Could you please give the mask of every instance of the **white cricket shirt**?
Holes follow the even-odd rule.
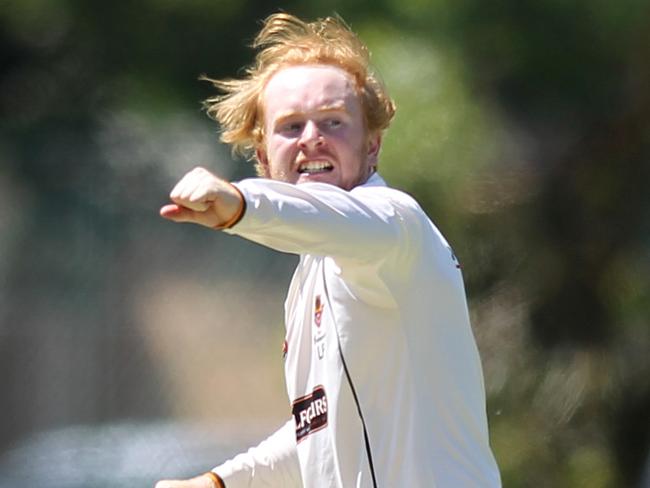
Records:
[[[489,445],[483,380],[479,357],[470,326],[461,271],[448,243],[413,199],[405,193],[389,188],[376,173],[363,185],[348,191],[319,182],[296,185],[265,179],[248,179],[235,184],[246,198],[247,210],[239,224],[225,231],[283,252],[301,255],[285,303],[286,341],[285,377],[293,418],[258,446],[215,468],[228,487],[389,488],[491,488],[501,486],[498,468]]]

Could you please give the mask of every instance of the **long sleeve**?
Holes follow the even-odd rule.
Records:
[[[296,448],[295,431],[295,423],[293,418],[257,446],[250,449],[246,452],[238,455],[213,469],[224,481],[227,488],[257,488],[266,487],[301,488],[302,484]]]
[[[423,215],[415,201],[404,193],[385,187],[380,177],[375,175],[369,183],[348,191],[330,185],[315,183],[296,185],[265,179],[249,179],[235,183],[246,199],[247,209],[243,218],[236,226],[226,231],[282,252],[321,255],[367,261],[376,261],[403,244],[407,234],[405,222],[413,222],[413,215]]]

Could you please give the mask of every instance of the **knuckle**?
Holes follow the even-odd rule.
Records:
[[[206,198],[206,192],[199,189],[188,196],[187,198],[190,202],[194,203],[203,202]]]

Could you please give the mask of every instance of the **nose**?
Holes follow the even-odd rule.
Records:
[[[301,150],[308,150],[318,148],[324,145],[323,137],[319,129],[317,124],[310,120],[305,124],[299,140],[298,145]]]

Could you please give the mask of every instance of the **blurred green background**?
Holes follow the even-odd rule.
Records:
[[[104,2],[85,0],[0,0],[0,465],[10,470],[17,449],[40,433],[71,426],[99,427],[126,421],[139,425],[168,421],[234,425],[231,441],[253,418],[262,431],[271,431],[289,415],[282,374],[282,303],[295,259],[206,229],[168,224],[157,215],[176,179],[199,163],[230,179],[254,175],[250,163],[232,160],[228,149],[217,142],[218,127],[201,112],[200,102],[214,92],[199,76],[236,77],[253,56],[248,46],[265,16],[281,9],[310,19],[339,12],[370,46],[377,69],[399,106],[385,141],[379,170],[390,183],[415,195],[455,248],[463,266],[473,323],[484,364],[492,442],[506,487],[650,487],[650,189],[650,5],[647,1],[467,0],[325,0],[270,2],[259,0],[152,0]]]

